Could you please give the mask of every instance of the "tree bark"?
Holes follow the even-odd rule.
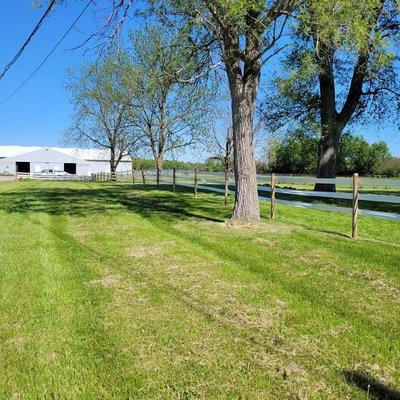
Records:
[[[323,135],[321,142],[321,149],[318,164],[317,178],[333,179],[336,178],[337,164],[337,157],[338,153],[341,134],[341,130],[334,127],[326,127],[326,131]],[[331,183],[316,183],[314,190],[319,191],[325,191],[332,192],[336,191],[336,185]]]
[[[260,212],[256,174],[256,166],[254,154],[253,133],[253,120],[255,101],[257,92],[258,82],[255,82],[251,85],[236,84],[231,77],[230,82],[232,102],[233,128],[234,164],[236,188],[235,204],[232,219],[236,221],[247,222],[256,222],[260,220]]]
[[[321,138],[319,156],[317,168],[317,178],[336,178],[336,168],[337,156],[341,131],[337,119],[335,83],[333,69],[333,57],[334,53],[331,46],[321,45],[320,50],[319,64],[321,71],[319,77],[320,97]],[[336,191],[336,185],[327,183],[316,183],[314,190],[319,191]]]
[[[156,159],[156,171],[157,169],[156,182],[158,188],[160,185],[161,173],[163,165],[163,154],[161,153],[159,153]]]
[[[115,176],[118,164],[117,165],[116,159],[116,155],[115,150],[116,149],[112,148],[110,150],[110,166],[111,180],[116,180]]]
[[[229,178],[230,172],[229,167],[226,166],[225,169],[225,173],[224,180],[225,186],[224,191],[225,189],[224,196],[224,203],[226,206],[228,202],[229,184]]]

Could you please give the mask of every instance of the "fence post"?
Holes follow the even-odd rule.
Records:
[[[146,187],[146,182],[145,173],[143,169],[143,168],[141,169],[142,177],[143,184],[144,190]]]
[[[276,219],[276,178],[276,174],[275,173],[271,173],[271,219],[274,220]]]
[[[198,191],[198,168],[196,167],[194,171],[194,196],[197,197]]]
[[[354,173],[353,176],[353,197],[352,218],[352,237],[353,239],[357,239],[358,235],[358,227],[359,205],[359,177],[358,173]]]
[[[176,169],[174,166],[173,171],[173,190],[175,193],[176,189]]]

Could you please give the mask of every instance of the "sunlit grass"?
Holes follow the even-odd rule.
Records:
[[[360,222],[361,239],[355,242],[349,238],[351,223],[349,215],[278,206],[278,221],[269,221],[267,204],[262,204],[263,222],[256,226],[237,226],[227,223],[232,205],[225,207],[221,196],[202,193],[195,199],[192,192],[133,188],[129,184],[18,182],[0,184],[0,399],[240,399],[365,399],[368,383],[370,392],[385,396],[400,388],[400,229],[397,223],[364,218]]]

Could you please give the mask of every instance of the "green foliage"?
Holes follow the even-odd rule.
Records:
[[[65,134],[65,141],[71,144],[110,149],[112,165],[117,165],[121,157],[131,154],[138,144],[138,136],[132,123],[136,116],[136,109],[132,107],[133,94],[126,77],[130,67],[129,60],[123,52],[117,52],[95,63],[87,63],[76,69],[67,71],[67,82],[65,86],[70,93],[75,113],[72,124]]]
[[[194,143],[206,132],[208,109],[212,103],[210,87],[202,82],[191,82],[190,80],[199,67],[196,55],[192,53],[189,41],[184,31],[178,32],[174,30],[167,31],[159,26],[150,26],[145,31],[131,32],[130,36],[131,48],[125,55],[131,57],[131,64],[126,76],[127,83],[133,95],[133,108],[137,113],[134,123],[135,128],[141,136],[141,141],[161,166],[165,155],[175,150],[181,149]]]
[[[268,170],[281,173],[314,175],[317,167],[319,139],[317,135],[307,134],[302,129],[292,134],[285,137],[280,143],[275,144],[275,151],[272,157],[267,160]],[[343,176],[348,176],[356,172],[363,176],[367,176],[380,174],[379,167],[383,161],[389,158],[390,154],[388,146],[385,142],[377,142],[370,145],[363,137],[345,133],[342,138],[339,148],[339,153],[337,161],[337,174]]]
[[[303,130],[299,130],[293,134],[285,137],[281,142],[274,143],[274,154],[269,154],[270,158],[266,161],[270,170],[276,172],[282,173],[314,175],[316,170],[317,163],[318,143],[318,138],[314,135],[309,135]]]
[[[175,168],[179,170],[190,170],[194,169],[196,165],[193,163],[176,160],[164,160],[163,165],[163,170],[171,170]],[[138,170],[142,169],[147,170],[156,170],[156,163],[154,159],[134,158],[133,161],[133,165],[134,169]]]
[[[216,0],[215,5],[226,12],[222,17],[229,18],[233,21],[243,21],[249,13],[260,13],[265,10],[266,6],[266,0]]]
[[[284,70],[275,80],[275,90],[268,92],[263,109],[267,123],[274,129],[289,124],[297,128],[311,121],[321,124],[320,117],[321,92],[319,75],[328,78],[331,66],[336,95],[330,99],[338,116],[349,98],[356,101],[355,108],[346,124],[363,123],[373,120],[380,122],[385,119],[397,124],[400,110],[399,48],[400,32],[398,28],[400,21],[399,2],[391,0],[367,0],[363,1],[341,0],[333,2],[329,0],[309,0],[300,3],[297,11],[298,23],[294,24],[291,37],[292,45],[282,64]],[[354,92],[350,93],[349,88],[356,70],[357,60],[364,56],[368,59],[358,72],[362,72],[362,94],[359,100]]]
[[[300,32],[304,35],[315,38],[315,40],[336,49],[343,48],[364,52],[371,44],[371,31],[375,26],[375,22],[382,9],[382,0],[365,0],[361,1],[347,0],[338,0],[334,2],[330,0],[309,0],[301,3],[300,8]],[[382,36],[376,35],[372,38],[375,46],[382,44]]]
[[[203,171],[214,172],[224,172],[225,170],[224,164],[221,158],[219,157],[209,157],[202,166],[201,168]]]
[[[370,175],[374,175],[378,173],[378,167],[381,162],[390,156],[388,145],[382,141],[370,144],[362,137],[348,134],[344,134],[341,140],[338,158],[338,169],[337,171],[339,175],[350,175],[355,172],[357,172],[363,176]]]
[[[380,162],[376,170],[376,174],[380,176],[387,177],[400,177],[400,158],[396,157],[388,157]]]

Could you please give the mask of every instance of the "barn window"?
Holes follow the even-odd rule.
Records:
[[[28,162],[16,162],[16,167],[17,173],[30,173],[30,163]]]
[[[64,166],[64,171],[70,174],[71,174],[75,175],[77,171],[76,164],[74,163],[65,163]]]

